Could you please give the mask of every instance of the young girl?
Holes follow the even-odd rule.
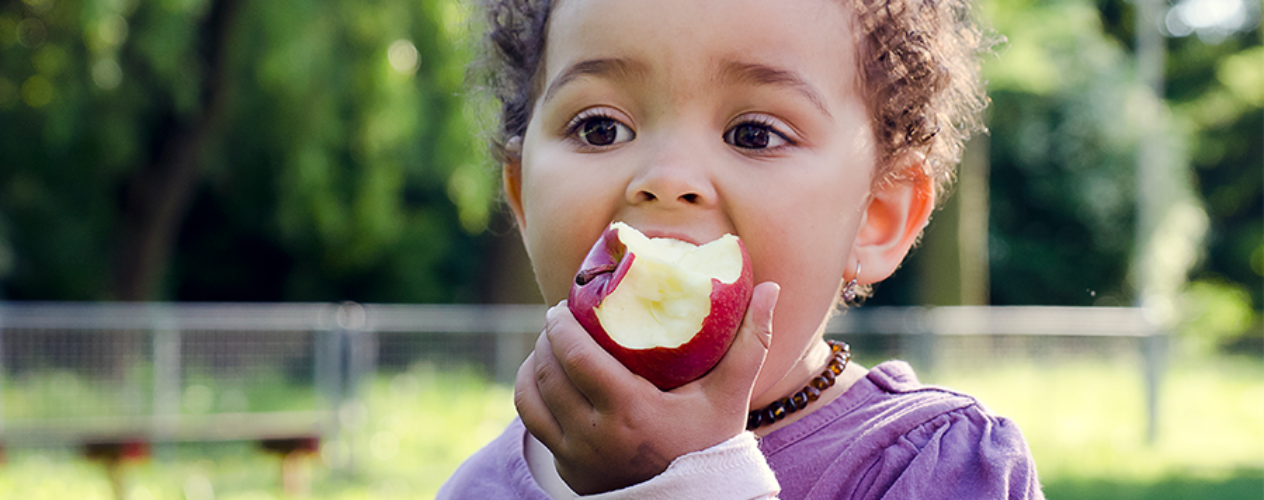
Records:
[[[504,0],[490,6],[493,86],[503,104],[499,146],[506,194],[550,310],[544,331],[518,374],[514,399],[520,416],[502,436],[467,461],[440,491],[439,498],[690,498],[877,499],[1042,498],[1031,456],[1017,427],[966,396],[920,385],[906,363],[888,362],[866,370],[823,339],[824,325],[840,302],[893,273],[925,226],[983,103],[975,57],[982,39],[957,0]],[[756,286],[738,337],[718,366],[697,381],[665,393],[629,371],[598,346],[569,313],[564,301],[586,252],[611,221],[624,221],[649,235],[703,244],[729,232],[742,237],[752,260]]]

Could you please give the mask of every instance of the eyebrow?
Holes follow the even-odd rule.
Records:
[[[820,90],[810,83],[796,72],[763,64],[734,61],[728,61],[723,63],[718,79],[720,83],[733,82],[757,85],[766,85],[786,87],[799,93],[828,117],[832,116],[825,105],[825,101]]]
[[[719,84],[735,82],[757,85],[766,85],[788,87],[801,95],[828,117],[832,117],[819,90],[796,72],[764,64],[733,61],[725,61],[716,79]],[[643,64],[622,58],[600,58],[580,61],[567,67],[549,84],[542,97],[543,102],[549,101],[560,88],[573,81],[586,76],[595,76],[619,79],[643,79],[648,71]]]
[[[554,81],[550,83],[543,95],[542,101],[548,102],[559,89],[568,83],[585,76],[595,76],[619,79],[626,79],[630,78],[641,79],[646,75],[647,70],[643,65],[626,59],[618,58],[603,58],[580,61],[565,68]]]

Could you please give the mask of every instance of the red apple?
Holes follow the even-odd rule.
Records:
[[[600,345],[633,372],[647,379],[662,390],[671,390],[700,377],[717,364],[732,343],[751,298],[753,281],[750,259],[740,239],[731,233],[701,246],[668,238],[649,238],[631,226],[616,221],[605,230],[583,261],[569,295],[568,306],[575,318]]]

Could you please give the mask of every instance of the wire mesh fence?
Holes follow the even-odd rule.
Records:
[[[0,421],[6,446],[87,446],[97,444],[197,441],[262,440],[299,435],[318,436],[329,427],[328,404],[336,395],[320,376],[340,354],[327,346],[335,330],[321,326],[326,306],[266,306],[86,304],[8,304],[0,307]]]
[[[474,369],[498,381],[510,383],[543,325],[543,306],[299,304],[108,304],[8,303],[0,305],[0,438],[7,447],[38,446],[88,447],[106,444],[238,441],[258,441],[282,447],[304,446],[338,431],[340,412],[369,378],[393,376],[421,363],[439,370]],[[1088,359],[1125,363],[1136,368],[1144,378],[1151,439],[1166,337],[1138,310],[1129,308],[979,307],[861,309],[838,316],[827,326],[827,335],[851,342],[860,362],[872,364],[888,358],[905,358],[927,375],[1008,363],[1049,364]]]

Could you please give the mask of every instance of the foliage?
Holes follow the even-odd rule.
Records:
[[[1186,279],[1197,283],[1186,300],[1206,295],[1210,283],[1245,292],[1247,318],[1218,333],[1226,342],[1264,330],[1259,320],[1264,309],[1264,238],[1260,221],[1264,205],[1264,55],[1258,17],[1248,17],[1247,31],[1223,33],[1215,37],[1168,37],[1164,100],[1157,102],[1135,74],[1135,3],[1122,0],[994,0],[982,2],[984,17],[1004,39],[984,62],[990,97],[988,154],[990,175],[989,246],[991,304],[1021,304],[1125,306],[1140,303],[1137,268],[1155,267],[1172,288],[1165,309],[1177,331],[1198,337],[1209,334],[1193,330],[1207,302],[1183,303],[1178,288]],[[928,247],[915,250],[906,269],[881,286],[871,303],[880,304],[938,303],[934,276],[955,263],[955,256],[944,257],[937,230],[955,215],[947,208],[928,230]],[[1160,136],[1170,205],[1151,241],[1137,242],[1137,168],[1139,152],[1147,136]]]
[[[465,99],[464,71],[473,54],[469,13],[461,0],[162,0],[25,0],[0,4],[0,297],[11,299],[115,299],[475,302],[490,288],[487,268],[503,265],[493,245],[517,242],[487,238],[497,191],[479,140],[480,103]],[[1163,102],[1150,99],[1135,77],[1135,5],[1125,0],[994,0],[982,2],[982,15],[1006,39],[985,62],[990,86],[990,299],[992,304],[1125,305],[1139,303],[1133,271],[1138,254],[1162,254],[1178,262],[1165,271],[1173,280],[1198,282],[1225,283],[1247,291],[1252,315],[1241,331],[1259,330],[1264,301],[1264,238],[1259,221],[1264,209],[1264,48],[1259,27],[1210,37],[1169,37]],[[1136,242],[1136,153],[1144,136],[1162,136],[1172,179],[1199,198],[1163,227],[1168,238],[1163,243]],[[879,289],[874,304],[924,303],[928,281],[903,271]],[[929,247],[914,254],[910,268],[936,269]]]
[[[1134,213],[1133,178],[1139,134],[1147,129],[1125,118],[1136,115],[1138,91],[1124,46],[1104,35],[1095,7],[1081,0],[1037,3],[990,2],[989,17],[1009,40],[986,68],[993,102],[989,118],[992,132],[991,173],[991,250],[993,303],[1088,305],[1113,302],[1119,305],[1131,302],[1125,279],[1131,255]]]
[[[1259,338],[1264,328],[1261,319],[1264,308],[1264,227],[1261,222],[1264,212],[1264,130],[1264,32],[1260,27],[1257,6],[1253,29],[1235,36],[1206,40],[1202,37],[1175,38],[1169,45],[1167,97],[1176,122],[1189,132],[1193,184],[1204,201],[1210,224],[1206,246],[1199,265],[1192,270],[1193,284],[1190,291],[1195,298],[1206,295],[1214,286],[1223,289],[1224,307],[1239,308],[1231,321],[1219,323],[1220,330],[1199,332],[1203,336],[1217,334],[1223,339]],[[1197,324],[1206,311],[1194,304],[1186,308],[1185,324]],[[1230,344],[1219,340],[1221,348]]]
[[[347,0],[175,0],[156,2],[125,0],[28,0],[0,6],[0,209],[0,294],[17,299],[103,299],[453,301],[468,288],[494,196],[471,113],[461,95],[471,47],[465,30],[468,14],[459,1],[384,0],[366,3]]]
[[[1182,296],[1181,302],[1184,309],[1183,320],[1179,326],[1178,334],[1190,343],[1190,347],[1198,352],[1206,353],[1231,348],[1233,342],[1244,337],[1254,337],[1258,340],[1264,333],[1254,328],[1260,320],[1257,313],[1252,310],[1250,293],[1243,285],[1223,280],[1203,280],[1192,283]]]

